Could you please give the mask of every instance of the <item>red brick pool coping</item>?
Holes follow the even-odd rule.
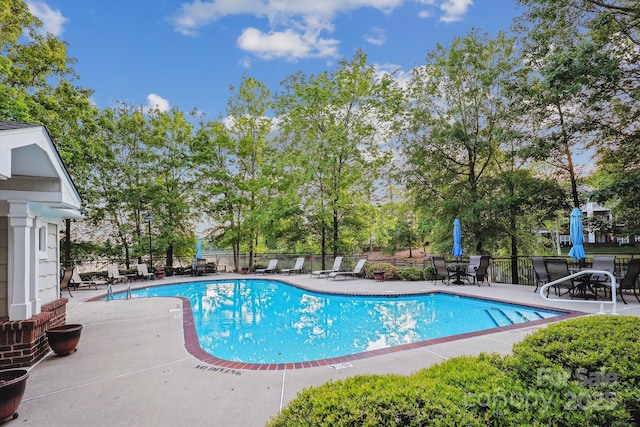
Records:
[[[504,331],[551,323],[588,314],[582,312],[566,310],[513,302],[491,298],[464,295],[454,292],[438,290],[413,293],[391,294],[376,294],[352,292],[324,292],[298,284],[291,283],[283,280],[274,280],[279,282],[315,293],[334,295],[385,297],[415,296],[433,294],[446,294],[469,298],[475,298],[484,300],[510,304],[514,304],[531,308],[562,313],[558,316],[511,325],[427,340],[357,353],[349,355],[303,362],[262,364],[231,361],[218,358],[203,350],[199,343],[190,300],[184,297],[172,297],[182,299],[183,311],[183,324],[184,344],[187,351],[202,362],[230,369],[239,370],[288,370],[327,366],[347,363],[362,359],[444,343]],[[160,283],[144,287],[175,285],[181,283]],[[90,299],[90,301],[103,300],[107,295],[103,295]],[[210,280],[214,282],[221,280]]]

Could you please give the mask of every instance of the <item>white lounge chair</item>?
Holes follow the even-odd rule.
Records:
[[[333,268],[330,270],[317,270],[312,272],[310,276],[310,277],[314,278],[319,278],[323,276],[325,276],[333,272],[337,272],[340,271],[342,261],[343,257],[341,256],[337,256],[334,261]]]
[[[262,273],[262,274],[275,272],[277,268],[277,264],[278,260],[276,259],[271,259],[268,264],[267,268],[257,269],[256,268],[255,273]]]
[[[156,274],[148,272],[148,269],[146,264],[137,264],[137,272],[138,276],[143,278],[146,279],[154,279]]]
[[[123,275],[121,275],[117,266],[118,265],[108,265],[107,268],[108,279],[114,283],[122,282],[126,282],[127,280],[127,276]]]
[[[294,273],[298,274],[302,272],[305,258],[304,257],[300,257],[296,259],[296,261],[295,265],[293,268],[283,269],[280,270],[280,274],[288,274]]]
[[[81,278],[77,270],[77,268],[73,268],[73,272],[70,281],[70,286],[76,289],[84,286],[90,288],[92,286],[97,290],[97,285],[105,285],[108,283],[104,280],[98,279],[85,280]]]
[[[338,277],[344,276],[345,278],[348,277],[355,279],[356,276],[360,275],[365,264],[367,260],[365,259],[360,259],[356,265],[353,271],[340,271],[332,272],[328,274],[327,279],[332,278],[335,280]]]

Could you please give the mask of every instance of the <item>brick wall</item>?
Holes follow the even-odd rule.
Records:
[[[0,369],[14,368],[31,366],[49,352],[49,347],[45,333],[46,329],[64,324],[66,320],[66,305],[68,301],[65,297],[42,306],[42,312],[28,319],[19,321],[8,321],[0,322]]]

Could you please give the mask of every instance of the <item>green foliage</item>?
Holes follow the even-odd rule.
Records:
[[[615,403],[619,404],[630,412],[635,412],[640,419],[640,393],[638,389],[640,382],[640,340],[637,333],[640,328],[640,319],[636,317],[599,315],[580,318],[552,325],[527,337],[521,342],[514,345],[511,365],[519,378],[530,384],[538,383],[541,373],[547,378],[559,378],[571,383],[581,383],[581,375],[614,374],[617,378],[613,383],[590,387],[595,391],[607,391],[615,393]],[[583,387],[585,392],[590,392],[589,387]]]
[[[398,274],[400,279],[408,281],[416,281],[423,280],[424,276],[423,275],[423,270],[415,267],[406,267],[404,268],[398,268]]]
[[[432,265],[428,265],[424,268],[423,273],[424,280],[434,280],[435,276],[434,275],[434,270]]]
[[[399,278],[397,268],[393,264],[385,262],[377,262],[371,263],[367,262],[363,268],[364,274],[366,278],[373,279],[373,271],[382,271],[384,274],[384,280],[396,280]]]
[[[466,426],[513,426],[518,425],[541,426],[555,425],[570,426],[633,426],[632,413],[638,417],[638,381],[640,377],[640,341],[637,337],[640,319],[634,317],[592,316],[562,322],[537,331],[514,346],[513,356],[487,355],[456,357],[408,376],[390,375],[371,375],[359,376],[306,389],[290,402],[280,414],[269,422],[269,426],[312,426],[321,425],[344,426],[405,426],[409,425]]]

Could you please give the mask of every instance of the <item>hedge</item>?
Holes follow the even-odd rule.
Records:
[[[514,346],[512,356],[486,355],[456,357],[407,376],[393,375],[374,375],[358,376],[305,389],[277,416],[270,421],[269,426],[379,426],[431,426],[514,426],[518,425],[539,426],[557,425],[566,426],[638,426],[638,391],[640,384],[640,319],[635,317],[613,316],[587,316],[556,323],[536,331]]]

